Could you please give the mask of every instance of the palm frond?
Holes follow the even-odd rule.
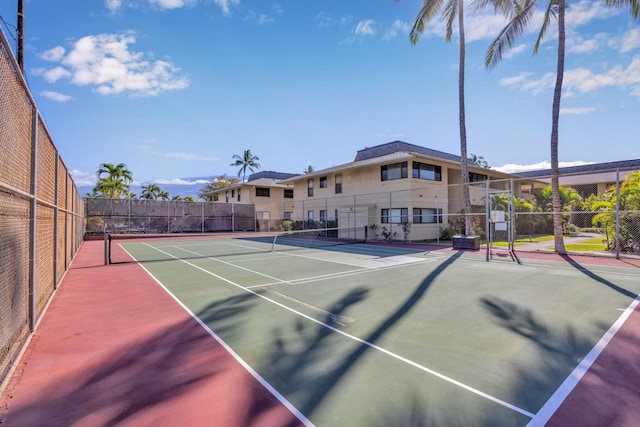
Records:
[[[606,0],[606,5],[614,7],[621,9],[628,6],[631,14],[634,19],[638,19],[640,16],[640,0]]]
[[[534,49],[534,54],[537,54],[538,50],[551,21],[556,19],[558,14],[558,5],[557,0],[550,0],[545,11],[543,22],[542,26],[535,44]]]
[[[437,16],[443,1],[444,0],[424,0],[419,12],[415,19],[409,35],[410,42],[414,45],[417,43],[424,31],[426,24],[430,22]]]
[[[521,36],[533,18],[537,0],[526,0],[516,4],[515,11],[507,25],[502,29],[494,41],[490,45],[487,51],[485,62],[485,67],[492,68],[496,66],[502,59],[503,53],[507,47],[511,48],[517,38]]]
[[[459,2],[464,0],[449,0],[445,6],[445,8],[443,12],[443,16],[445,20],[446,26],[445,41],[450,42],[452,37],[454,25],[456,21],[459,6]]]

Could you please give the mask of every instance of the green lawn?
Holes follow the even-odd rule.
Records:
[[[589,252],[596,251],[606,251],[607,249],[606,245],[601,237],[588,240],[579,243],[569,244],[565,245],[565,249],[575,251]]]

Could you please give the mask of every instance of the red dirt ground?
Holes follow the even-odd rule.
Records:
[[[141,426],[207,425],[231,427],[250,426],[298,426],[303,424],[248,372],[134,262],[103,266],[103,242],[87,241],[83,245],[41,321],[0,400],[0,424],[8,426],[100,426],[104,425]],[[640,426],[640,366],[640,312],[636,310],[549,421],[548,426]],[[564,261],[640,268],[640,261],[587,257],[565,257]],[[521,258],[562,259],[555,255],[518,253]],[[121,251],[113,254],[120,260],[125,256]]]

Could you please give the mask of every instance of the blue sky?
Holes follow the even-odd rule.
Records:
[[[64,0],[25,0],[25,76],[51,134],[77,185],[92,185],[100,163],[126,163],[138,183],[163,183],[182,178],[238,174],[231,157],[249,148],[260,160],[261,169],[300,174],[309,164],[317,170],[352,161],[357,150],[396,139],[459,155],[458,106],[458,36],[448,45],[444,40],[444,27],[440,17],[431,24],[416,47],[410,44],[407,33],[422,2],[418,0],[372,0],[365,2],[338,0]],[[561,162],[601,162],[640,158],[637,121],[640,104],[640,23],[631,19],[628,10],[607,9],[603,1],[573,1],[567,17],[567,48],[565,82],[561,112],[559,156]],[[508,171],[548,168],[552,93],[555,75],[557,37],[550,31],[537,56],[532,54],[538,23],[520,40],[495,69],[488,71],[483,65],[486,49],[505,22],[489,10],[467,15],[466,107],[469,152],[484,157],[492,167]],[[1,25],[7,38],[14,44],[17,0],[0,0]]]

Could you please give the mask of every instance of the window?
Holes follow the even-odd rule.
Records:
[[[441,181],[441,168],[440,166],[423,163],[414,161],[412,164],[412,174],[413,178],[416,178],[428,180]]]
[[[391,209],[381,209],[381,223],[390,223],[395,224],[408,223],[408,208],[395,208]]]
[[[294,196],[293,189],[284,189],[284,198],[293,198]]]
[[[237,201],[240,202],[241,200],[241,191],[242,190],[238,189],[237,197]]]
[[[325,210],[320,210],[320,214],[319,212],[320,217],[320,221],[322,221],[326,222],[327,220],[327,211]]]
[[[342,193],[342,175],[340,174],[336,174],[335,177],[335,193],[338,194]]]
[[[469,182],[482,182],[487,181],[488,177],[487,175],[476,173],[470,172],[469,175]]]
[[[284,212],[283,219],[286,220],[292,220],[293,214],[292,216],[292,212]]]
[[[256,187],[256,197],[270,197],[270,188],[260,187]]]
[[[213,201],[218,201],[219,199],[219,195],[216,193],[214,193],[213,196]]]
[[[417,224],[418,223],[428,224],[435,223],[442,223],[442,210],[433,208],[413,208],[413,222]]]
[[[327,178],[325,175],[324,177],[320,177],[319,180],[320,184],[320,188],[327,188]]]
[[[381,181],[400,179],[408,177],[408,162],[402,162],[393,164],[381,166]]]
[[[234,198],[235,196],[235,190],[231,190],[231,198]]]
[[[226,191],[225,194],[225,202],[227,202],[228,204],[229,200],[229,191]]]
[[[307,217],[309,221],[313,221],[314,217],[314,212],[313,210],[309,210],[307,213]]]
[[[308,197],[312,197],[313,195],[313,190],[314,186],[313,179],[308,179]]]

